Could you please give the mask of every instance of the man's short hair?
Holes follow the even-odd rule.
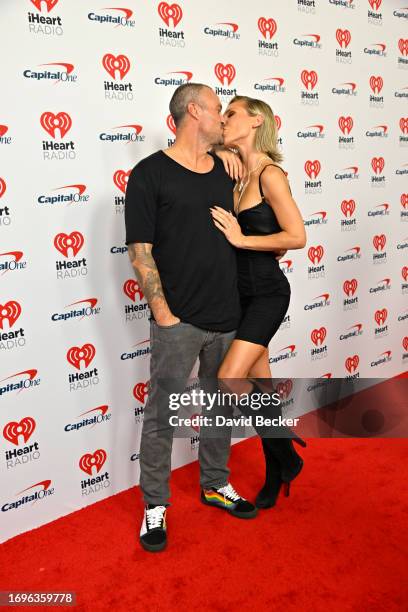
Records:
[[[197,102],[201,91],[205,88],[211,89],[207,85],[199,83],[186,83],[179,86],[175,91],[172,97],[169,105],[169,109],[174,121],[175,125],[179,126],[187,112],[188,104],[191,102]]]

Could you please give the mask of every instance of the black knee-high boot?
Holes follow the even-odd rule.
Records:
[[[298,476],[303,466],[303,460],[294,448],[293,441],[301,446],[306,448],[306,442],[298,436],[289,428],[285,426],[277,427],[270,427],[263,425],[258,427],[253,426],[261,438],[267,466],[268,464],[268,457],[272,457],[278,464],[280,468],[280,476],[283,483],[287,483],[286,494],[289,495],[289,483]],[[261,415],[265,418],[278,418],[282,415],[280,406],[276,406],[272,404],[255,411],[248,406],[243,406],[239,403],[239,409],[247,416]],[[256,383],[252,382],[254,386],[249,395],[263,393]],[[274,437],[278,435],[283,437]]]
[[[301,446],[306,447],[306,443],[300,438],[297,436],[292,438],[263,438],[263,442],[268,449],[268,451],[275,459],[278,463],[280,467],[281,478],[284,483],[289,483],[298,476],[303,467],[303,460],[294,448],[293,441],[297,442]]]
[[[281,468],[279,463],[275,458],[269,449],[269,445],[265,439],[261,438],[262,446],[265,459],[265,481],[264,485],[257,495],[255,502],[256,507],[259,508],[265,509],[273,507],[276,503],[278,497],[283,483],[281,476]]]

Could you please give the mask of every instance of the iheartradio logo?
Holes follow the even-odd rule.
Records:
[[[75,346],[70,348],[67,352],[66,357],[68,362],[74,367],[79,370],[81,369],[81,361],[84,365],[86,369],[92,361],[95,356],[96,352],[94,345],[87,343],[80,348]]]
[[[357,368],[359,364],[359,356],[357,355],[353,355],[355,356],[349,357],[345,360],[345,366],[348,372],[351,373],[357,370]]]
[[[408,134],[408,117],[404,118],[401,118],[399,122],[400,130],[401,128],[402,133],[407,134]]]
[[[374,318],[377,323],[378,326],[384,325],[388,315],[388,312],[386,308],[381,309],[383,310],[377,310],[375,313]]]
[[[341,130],[345,135],[350,134],[354,124],[352,117],[350,116],[347,117],[341,116],[338,121],[338,124]]]
[[[181,20],[183,15],[183,12],[181,8],[178,4],[171,4],[171,5],[166,2],[160,2],[158,6],[158,13],[166,25],[170,28],[170,21],[174,22],[173,23],[173,27],[175,28]]]
[[[311,333],[311,339],[313,343],[317,346],[322,345],[326,337],[327,333],[326,327],[322,327],[318,329],[314,329]]]
[[[407,56],[408,54],[408,39],[404,39],[400,38],[398,42],[398,47],[402,55]]]
[[[28,443],[27,442],[36,428],[36,423],[34,419],[30,417],[25,417],[19,422],[10,422],[6,424],[3,430],[3,435],[6,440],[18,446],[18,439],[20,435],[23,436],[24,443]]]
[[[317,160],[313,161],[309,160],[305,162],[304,168],[309,178],[314,179],[319,175],[321,169],[321,165],[319,161]]]
[[[314,70],[310,71],[304,70],[301,73],[301,80],[307,90],[313,90],[316,85],[318,80],[318,76],[316,72]]]
[[[351,39],[351,34],[349,30],[345,30],[337,29],[336,32],[336,38],[341,48],[347,48],[350,43]]]
[[[386,242],[386,236],[383,234],[379,235],[375,235],[373,238],[373,244],[375,248],[377,251],[381,251],[384,249]]]
[[[115,56],[111,54],[104,54],[102,61],[102,65],[112,78],[116,80],[116,75],[119,74],[119,78],[121,81],[128,72],[129,72],[130,68],[130,63],[129,59],[125,55],[121,55]]]
[[[60,112],[56,114],[47,111],[42,114],[40,118],[40,123],[43,128],[52,138],[56,139],[56,131],[58,128],[60,135],[62,139],[70,129],[72,125],[72,121],[70,115],[65,112]]]
[[[371,162],[371,166],[375,174],[381,174],[383,170],[385,165],[385,161],[383,157],[379,157],[379,158],[374,157]]]
[[[292,391],[293,387],[293,382],[290,378],[285,381],[280,381],[276,386],[276,391],[280,396],[280,397],[284,399],[288,399]]]
[[[402,276],[405,281],[407,281],[408,279],[408,267],[406,266],[404,266],[401,271]]]
[[[277,24],[275,20],[271,18],[267,19],[264,17],[260,17],[258,21],[258,28],[264,38],[268,38],[271,39],[277,31]]]
[[[131,171],[126,172],[123,170],[118,170],[114,173],[113,177],[113,181],[116,186],[119,189],[125,194],[128,181]]]
[[[173,118],[171,114],[170,114],[167,116],[166,123],[168,127],[173,133],[175,136],[176,134],[176,129],[177,129]]]
[[[9,329],[11,328],[17,320],[21,314],[22,310],[20,304],[13,300],[8,302],[3,305],[0,304],[0,329],[4,330],[3,323],[7,319]]]
[[[82,234],[78,231],[74,231],[70,234],[60,233],[55,236],[54,241],[54,245],[57,250],[63,255],[68,258],[69,256],[69,251],[72,251],[72,256],[75,257],[82,247],[84,243],[84,238]]]
[[[321,260],[324,254],[324,249],[322,245],[317,245],[319,246],[313,246],[308,249],[308,256],[310,261],[314,264],[318,264]]]
[[[144,295],[137,281],[133,279],[128,279],[130,280],[126,280],[123,286],[123,290],[126,296],[129,297],[134,303],[136,300],[136,295],[138,295],[140,300],[143,300],[144,296]]]
[[[368,1],[370,5],[373,10],[378,11],[382,3],[382,0],[368,0]]]
[[[402,345],[404,349],[404,350],[408,352],[408,336],[405,336],[402,341]]]
[[[372,90],[374,94],[379,94],[381,91],[383,87],[383,80],[381,76],[375,77],[376,76],[371,76],[369,80],[369,83]]]
[[[351,217],[354,213],[356,206],[356,204],[354,200],[343,200],[341,203],[341,209],[345,217]]]
[[[81,470],[88,474],[92,476],[92,468],[95,467],[98,474],[105,462],[107,457],[107,453],[102,449],[98,449],[92,454],[89,453],[82,456],[79,461],[79,466]]]
[[[408,193],[404,193],[403,195],[402,193],[400,200],[401,204],[404,209],[408,209]]]
[[[148,382],[138,382],[133,389],[133,394],[136,400],[144,404],[145,402],[146,397],[148,394]]]
[[[55,7],[59,0],[31,0],[31,3],[36,7],[38,11],[42,12],[42,5],[45,4],[48,13],[49,12]]]
[[[354,295],[358,286],[358,281],[355,279],[350,279],[352,280],[348,280],[344,281],[343,286],[343,290],[345,294],[349,297],[355,296]]]
[[[228,87],[234,79],[236,75],[236,71],[235,67],[231,64],[227,64],[225,65],[221,63],[217,63],[214,68],[214,71],[216,76],[222,85],[224,85],[226,79]]]
[[[8,130],[8,126],[4,125],[1,125],[0,123],[0,137],[4,136],[7,132]]]
[[[6,182],[0,176],[0,199],[3,196],[6,190]]]

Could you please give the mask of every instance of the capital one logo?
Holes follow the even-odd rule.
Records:
[[[385,161],[383,157],[379,157],[379,158],[374,157],[371,162],[371,166],[375,174],[381,174],[383,170],[385,165]]]
[[[227,64],[225,65],[221,63],[217,63],[214,68],[215,74],[222,85],[224,85],[226,80],[229,86],[236,76],[236,71],[235,67],[231,64]]]
[[[371,88],[374,94],[379,94],[381,91],[383,87],[383,80],[381,76],[375,77],[376,76],[371,76],[369,82]]]
[[[81,470],[88,474],[92,476],[92,468],[95,467],[98,474],[105,462],[107,457],[107,453],[102,449],[98,449],[92,454],[88,453],[82,456],[79,461],[79,466]]]
[[[148,382],[139,382],[134,386],[133,390],[133,394],[136,400],[144,404],[145,402],[146,397],[148,394]]]
[[[404,118],[401,118],[399,122],[400,130],[401,128],[402,133],[407,134],[408,134],[408,117]]]
[[[408,39],[404,39],[400,38],[398,42],[398,47],[402,55],[407,56],[408,54]]]
[[[167,116],[166,123],[168,127],[173,133],[175,136],[176,134],[176,126],[173,118],[171,114],[170,114]]]
[[[55,6],[57,4],[59,0],[31,0],[31,2],[37,9],[37,10],[41,12],[42,8],[42,4],[46,5],[47,12],[50,12]]]
[[[18,441],[20,434],[23,438],[25,444],[28,441],[35,429],[36,423],[34,419],[30,417],[25,417],[19,422],[15,422],[13,421],[6,424],[3,430],[3,435],[6,440],[18,446],[19,442]]]
[[[138,295],[140,300],[143,300],[144,296],[144,295],[137,281],[133,279],[128,279],[130,280],[126,280],[123,286],[123,290],[126,296],[130,298],[134,303],[136,299],[136,295]]]
[[[345,294],[349,297],[352,297],[355,293],[357,289],[358,285],[358,281],[355,279],[350,279],[352,280],[348,280],[344,281],[343,286],[343,290]]]
[[[0,329],[4,330],[3,323],[7,319],[9,328],[11,328],[17,320],[21,314],[22,309],[19,303],[13,300],[8,302],[3,305],[0,304]]]
[[[287,379],[286,381],[280,381],[276,386],[276,391],[280,396],[281,398],[286,399],[289,397],[292,391],[293,387],[293,383],[291,379]]]
[[[60,112],[56,114],[47,111],[42,114],[40,118],[40,123],[43,128],[52,138],[56,138],[56,131],[58,128],[60,135],[62,139],[70,129],[72,125],[72,120],[69,114],[65,112]]]
[[[311,335],[311,339],[313,343],[317,346],[322,345],[326,337],[327,333],[326,327],[322,327],[317,329],[312,330]]]
[[[126,193],[126,189],[129,176],[130,176],[131,171],[130,169],[127,173],[123,170],[118,170],[114,173],[113,178],[114,183],[124,194]]]
[[[81,369],[81,362],[83,362],[86,369],[92,361],[96,353],[95,347],[91,343],[86,343],[81,348],[75,346],[70,348],[67,352],[66,357],[68,362],[74,367],[79,370]]]
[[[319,174],[321,169],[321,165],[319,161],[317,160],[313,161],[309,160],[305,162],[304,168],[309,178],[316,178]]]
[[[388,315],[388,312],[386,308],[381,309],[383,310],[378,310],[376,311],[374,316],[375,320],[379,326],[384,325]]]
[[[382,0],[368,0],[368,1],[370,5],[373,10],[378,11],[378,10],[382,3]]]
[[[311,246],[308,250],[308,256],[310,260],[313,264],[318,264],[321,260],[324,254],[324,249],[322,245],[318,245],[320,246]]]
[[[408,209],[408,193],[404,193],[403,195],[402,193],[400,200],[401,204],[404,209]]]
[[[3,196],[6,190],[6,182],[0,176],[0,199]]]
[[[385,246],[386,242],[386,236],[383,234],[379,235],[375,235],[373,238],[373,244],[376,250],[379,251],[383,250]]]
[[[316,85],[318,80],[318,76],[316,72],[314,70],[310,71],[304,70],[301,73],[301,80],[305,86],[307,88],[305,89],[313,90]]]
[[[267,19],[264,17],[260,17],[258,21],[258,28],[265,39],[269,36],[269,40],[273,37],[277,30],[277,25],[276,21],[272,18]]]
[[[351,34],[349,30],[336,29],[336,38],[340,46],[340,47],[347,48],[351,40]]]
[[[166,23],[167,27],[170,27],[170,19],[173,23],[173,27],[176,27],[179,22],[181,21],[183,14],[181,7],[177,4],[171,4],[171,5],[166,2],[160,2],[158,6],[158,13],[164,22]]]
[[[70,234],[60,233],[55,236],[54,241],[54,245],[57,250],[63,255],[68,258],[69,256],[69,251],[71,250],[73,255],[71,256],[75,257],[82,247],[84,243],[84,238],[82,234],[78,231],[74,231]]]
[[[359,356],[357,355],[353,355],[355,356],[349,357],[345,360],[345,366],[348,372],[351,373],[354,371],[356,371],[359,364]]]
[[[356,206],[355,202],[352,198],[351,200],[343,200],[341,203],[341,209],[345,217],[351,217],[353,214],[355,210]]]
[[[105,54],[102,60],[102,64],[106,71],[110,74],[112,78],[116,80],[116,75],[119,74],[119,78],[121,81],[128,72],[129,72],[130,68],[130,61],[125,55],[121,55],[115,56],[111,54]]]
[[[354,124],[352,117],[350,116],[347,117],[341,116],[338,121],[338,124],[343,134],[350,134]]]

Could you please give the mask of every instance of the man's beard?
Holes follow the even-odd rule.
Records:
[[[222,134],[218,136],[217,142],[212,143],[217,146],[221,146],[224,145],[224,138],[223,134]]]

